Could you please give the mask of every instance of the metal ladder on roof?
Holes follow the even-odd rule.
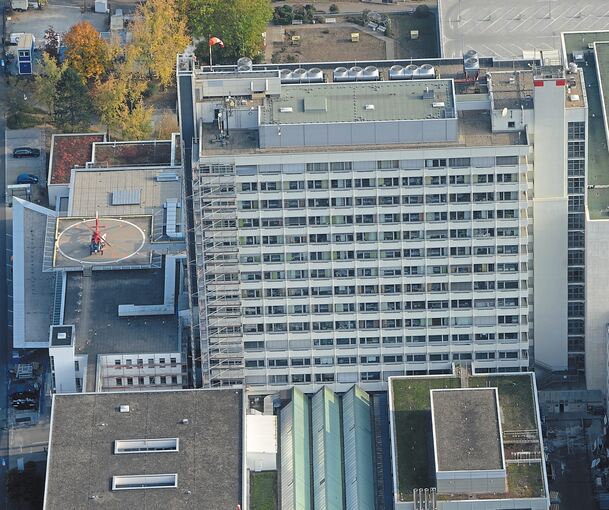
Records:
[[[56,226],[57,218],[54,216],[48,215],[46,223],[45,236],[43,254],[43,263],[42,272],[48,272],[53,270],[54,255]]]
[[[55,273],[54,292],[52,310],[52,325],[61,325],[62,305],[63,284],[64,278],[64,273],[60,271]]]

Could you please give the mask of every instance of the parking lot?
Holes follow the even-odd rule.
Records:
[[[108,30],[109,18],[107,14],[94,13],[91,9],[83,13],[80,6],[62,5],[48,5],[42,9],[33,9],[23,12],[14,12],[10,13],[7,23],[7,33],[21,32],[32,33],[35,37],[37,46],[42,44],[45,30],[52,26],[55,31],[61,34],[66,32],[75,24],[81,21],[88,21],[99,31],[104,31]]]
[[[6,181],[7,185],[16,184],[18,175],[24,173],[35,175],[39,178],[39,183],[31,185],[31,200],[38,203],[44,203],[46,192],[45,184],[46,178],[46,154],[44,150],[44,145],[43,130],[35,128],[20,130],[6,130]],[[23,146],[41,149],[41,153],[40,157],[15,158],[12,155],[14,148]]]
[[[512,0],[508,2],[490,2],[486,0],[439,0],[438,4],[440,16],[443,56],[447,58],[459,57],[470,48],[476,49],[481,56],[498,56],[506,58],[522,57],[524,51],[560,49],[560,32],[585,30],[589,31],[609,29],[609,19],[606,0],[589,0],[585,2],[574,2],[570,0]]]

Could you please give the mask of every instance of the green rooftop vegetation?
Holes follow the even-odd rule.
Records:
[[[430,394],[430,389],[461,388],[461,381],[458,377],[447,377],[420,377],[394,380],[392,384],[398,473],[399,498],[403,501],[412,500],[412,491],[416,488],[435,487]],[[530,374],[509,375],[475,375],[468,378],[468,387],[497,387],[498,391],[503,432],[537,431],[536,413],[533,398],[533,389]],[[540,463],[530,464],[508,464],[508,484],[510,497],[540,497],[544,490]],[[455,499],[460,496],[456,495],[447,499]],[[489,497],[481,494],[480,498]]]
[[[511,463],[507,464],[508,480],[508,487],[510,498],[544,497],[544,489],[541,463],[533,463]]]
[[[429,454],[431,446],[431,412],[430,389],[459,388],[460,384],[459,379],[452,377],[440,377],[438,378],[402,379],[393,382],[393,392],[395,416],[396,444],[398,463],[398,481],[401,500],[408,500],[412,499],[412,489],[422,487],[430,487],[434,485],[433,470],[433,460]]]
[[[502,376],[477,376],[469,378],[469,387],[498,387],[499,400],[502,416],[502,427],[504,432],[509,431],[520,431],[537,429],[536,420],[536,414],[533,399],[533,390],[530,377],[527,375],[510,375]]]
[[[250,472],[250,510],[276,510],[277,506],[277,471],[267,471],[265,472]]]

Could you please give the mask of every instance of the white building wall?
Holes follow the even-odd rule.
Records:
[[[96,391],[116,391],[125,390],[132,391],[153,389],[158,390],[174,390],[181,387],[186,383],[182,365],[180,353],[138,353],[133,354],[111,354],[97,356],[97,378]]]
[[[607,383],[607,355],[609,316],[608,296],[609,288],[609,266],[607,259],[609,252],[609,220],[588,220],[586,224],[586,328],[585,358],[586,362],[586,386],[588,390],[596,389],[601,390],[605,395],[609,394]]]
[[[567,195],[565,90],[564,79],[540,79],[535,79],[534,96],[535,128],[534,137],[534,194],[533,199],[534,235],[534,342],[536,362],[552,370],[567,370],[567,243],[568,205]]]
[[[77,391],[74,349],[73,345],[68,346],[54,347],[49,347],[49,355],[51,359],[52,376],[54,381],[54,385],[56,393],[74,393]]]
[[[323,383],[343,391],[357,381],[369,389],[381,387],[389,375],[450,371],[453,360],[475,361],[480,371],[517,371],[528,366],[528,286],[527,145],[512,147],[485,147],[314,154],[275,154],[212,159],[217,162],[238,164],[235,182],[240,262],[239,266],[246,382],[255,389],[302,384],[305,391],[313,391]],[[362,181],[373,180],[374,185],[332,188],[332,180]],[[350,170],[337,165],[328,170],[328,162],[350,162]],[[298,296],[295,289],[306,288],[309,295]],[[448,163],[449,158],[472,158],[466,161]],[[370,222],[355,220],[365,214],[373,218]],[[309,330],[298,331],[297,323],[308,324]],[[312,236],[326,236],[325,241],[311,242]],[[400,291],[390,292],[390,285],[400,285]],[[286,201],[296,201],[299,205],[287,208]],[[342,222],[346,216],[353,217],[352,224]],[[356,289],[341,293],[333,288]],[[447,161],[435,167],[434,159]]]

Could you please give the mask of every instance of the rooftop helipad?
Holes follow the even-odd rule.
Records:
[[[55,244],[53,258],[53,267],[57,269],[65,269],[75,267],[115,266],[120,267],[128,267],[151,264],[150,235],[152,228],[152,216],[144,215],[143,216],[99,217],[100,229],[100,234],[105,237],[106,243],[102,252],[91,253],[91,238],[95,228],[95,218],[70,217],[58,217],[55,232]]]

